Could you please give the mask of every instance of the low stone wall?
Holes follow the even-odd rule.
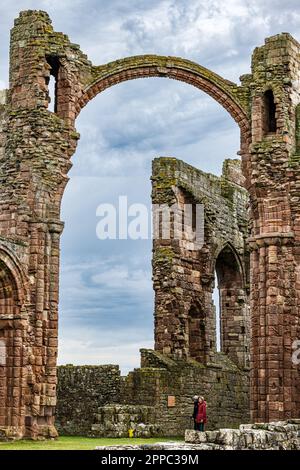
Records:
[[[209,450],[300,450],[300,419],[293,419],[283,422],[276,422],[265,424],[250,424],[242,425],[237,429],[222,429],[214,431],[199,432],[190,430],[186,430],[185,435],[185,442],[179,442],[159,443],[152,445],[132,445],[97,447],[96,450],[194,450],[198,451]]]
[[[109,403],[117,403],[120,399],[120,387],[121,377],[119,367],[115,365],[89,366],[78,366],[68,365],[58,367],[58,401],[56,411],[56,428],[61,435],[90,435],[91,427],[94,422],[95,414],[100,406]]]
[[[139,405],[106,405],[99,408],[97,413],[95,416],[95,424],[92,425],[91,430],[91,435],[97,437],[129,437],[130,430],[133,437],[150,437],[160,435],[161,431],[159,427],[156,423],[156,413],[154,407]]]

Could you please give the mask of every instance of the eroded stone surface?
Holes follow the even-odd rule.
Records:
[[[162,76],[184,81],[208,93],[228,111],[240,127],[242,169],[249,196],[250,246],[251,372],[251,420],[264,422],[300,416],[299,365],[292,363],[293,341],[299,338],[300,281],[299,136],[299,45],[287,32],[268,38],[263,46],[256,48],[253,55],[251,74],[243,75],[239,86],[196,64],[183,59],[150,55],[125,59],[94,67],[77,45],[71,43],[66,35],[54,31],[47,13],[39,11],[25,11],[17,18],[11,33],[10,64],[10,87],[4,101],[2,93],[0,107],[0,334],[5,352],[5,365],[1,365],[0,387],[1,393],[0,430],[7,437],[29,437],[55,436],[54,418],[56,403],[56,373],[60,237],[63,227],[60,215],[61,201],[79,136],[74,126],[76,116],[91,99],[105,89],[120,82],[141,77]],[[207,343],[208,337],[213,342],[211,326],[207,325],[208,335],[203,335],[201,340],[205,347],[189,347],[196,335],[187,335],[188,286],[183,285],[185,276],[195,291],[199,270],[191,268],[197,257],[192,261],[188,246],[176,248],[169,244],[156,248],[154,256],[154,273],[157,285],[163,284],[157,303],[156,348],[174,360],[189,358],[191,352],[197,360],[210,360],[214,346]],[[245,349],[239,347],[235,331],[227,334],[228,352],[238,362],[246,360]],[[210,287],[204,288],[205,278],[209,287],[211,282],[206,268],[197,292],[203,296],[204,307],[209,310]],[[50,73],[55,77],[57,94],[53,113],[48,110]],[[163,312],[170,316],[174,325],[165,334]],[[190,316],[196,324],[200,320],[193,305]],[[166,281],[165,287],[158,269],[165,271]],[[236,291],[233,297],[245,301],[244,296]],[[186,251],[188,255],[184,267],[182,254]],[[185,191],[176,195],[183,200],[186,196]],[[172,303],[175,297],[174,313],[172,317]],[[207,251],[207,264],[212,261]],[[228,259],[226,252],[222,264]]]

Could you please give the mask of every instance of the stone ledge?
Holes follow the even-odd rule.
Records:
[[[201,432],[190,430],[186,430],[185,435],[185,442],[189,444],[196,444],[200,446],[209,444],[215,446],[221,446],[225,449],[247,450],[245,449],[259,450],[267,449],[296,450],[300,449],[300,420],[296,419],[290,419],[292,420],[267,423],[243,424],[237,429],[221,429],[217,431],[211,431]]]
[[[263,233],[247,239],[247,243],[249,244],[250,249],[256,249],[264,246],[277,245],[286,245],[291,242],[294,241],[295,237],[294,232],[271,232],[267,233]]]

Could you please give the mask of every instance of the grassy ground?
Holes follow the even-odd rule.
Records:
[[[157,438],[141,439],[117,438],[119,439],[111,438],[91,438],[68,436],[63,436],[55,440],[37,441],[24,440],[9,442],[0,442],[0,451],[3,450],[93,450],[96,446],[100,446],[120,444],[150,444],[159,442],[184,440],[177,438]]]

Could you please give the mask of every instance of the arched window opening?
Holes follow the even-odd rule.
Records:
[[[264,111],[263,120],[263,126],[264,134],[272,133],[276,133],[277,131],[276,112],[276,104],[274,99],[274,95],[272,90],[268,90],[264,93],[263,104]]]
[[[249,352],[248,343],[249,324],[247,299],[247,295],[244,286],[243,275],[239,260],[230,245],[226,245],[217,258],[215,267],[218,284],[219,296],[219,319],[216,313],[216,330],[218,336],[218,326],[220,339],[219,338],[220,351],[226,354],[236,363],[242,366],[248,365],[248,356]]]
[[[48,87],[48,95],[49,101],[48,110],[57,113],[57,106],[58,84],[58,77],[60,65],[59,60],[56,56],[49,56],[46,58],[47,62],[51,68],[50,71],[50,75],[48,79],[47,78],[46,83]]]
[[[205,316],[203,311],[201,307],[197,305],[192,305],[189,312],[189,351],[190,357],[200,362],[205,363],[206,359],[206,333]]]
[[[48,95],[49,99],[48,106],[48,110],[54,113],[56,112],[56,96],[55,98],[56,90],[56,84],[55,79],[51,74],[49,78],[48,89]]]
[[[199,227],[197,227],[197,223],[199,223],[199,216],[197,213],[197,202],[194,195],[193,195],[183,187],[180,187],[180,191],[177,195],[177,200],[179,204],[181,220],[181,232],[180,236],[187,241],[195,241]]]

